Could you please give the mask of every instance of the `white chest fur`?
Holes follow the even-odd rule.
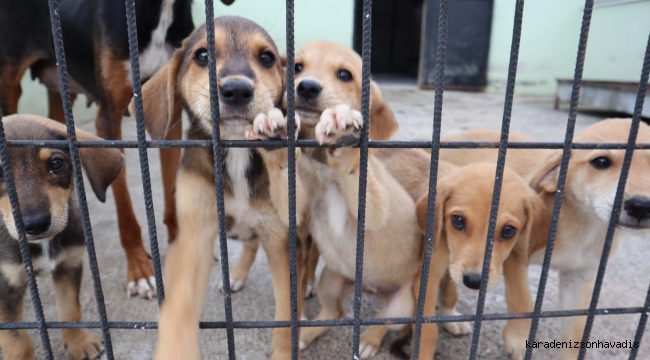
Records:
[[[251,161],[251,150],[243,148],[230,148],[227,153],[226,162],[226,171],[231,184],[232,193],[230,196],[226,196],[225,207],[226,214],[234,219],[234,223],[228,231],[228,237],[235,239],[246,240],[253,240],[255,236],[254,228],[261,222],[261,215],[254,209],[250,205],[250,189],[246,173]]]
[[[50,274],[61,263],[65,262],[74,265],[80,263],[86,247],[80,246],[68,248],[61,252],[54,258],[50,257],[48,243],[41,244],[42,252],[40,256],[32,257],[32,265],[35,275],[40,276],[45,276]],[[25,283],[27,279],[24,266],[23,264],[8,263],[0,264],[0,271],[12,286],[18,286]]]

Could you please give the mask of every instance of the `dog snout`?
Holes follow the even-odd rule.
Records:
[[[234,106],[238,106],[245,105],[249,103],[253,100],[254,96],[254,91],[252,85],[248,82],[241,80],[230,80],[221,85],[219,90],[220,96],[223,102]]]
[[[51,224],[51,217],[49,213],[39,213],[39,214],[24,216],[23,221],[26,234],[33,236],[36,236],[45,233],[49,228]]]
[[[650,219],[650,199],[638,197],[634,197],[624,202],[624,208],[627,214],[631,217],[635,219],[640,222],[647,219]]]
[[[299,83],[297,90],[297,94],[302,98],[306,100],[310,100],[315,98],[319,96],[322,90],[321,85],[317,82],[313,80],[304,80]]]
[[[475,273],[467,273],[463,275],[463,281],[464,285],[471,289],[477,290],[480,288],[481,280],[482,277],[481,274]]]

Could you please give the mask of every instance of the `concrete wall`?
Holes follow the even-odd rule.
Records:
[[[521,44],[518,67],[516,92],[521,93],[554,93],[556,86],[555,78],[572,78],[574,74],[578,43],[584,5],[584,0],[527,0],[525,4]],[[644,52],[650,30],[650,1],[644,0],[611,6],[596,6],[593,11],[583,79],[639,82]],[[515,1],[509,0],[495,0],[488,76],[491,90],[503,89],[506,81],[508,69]]]

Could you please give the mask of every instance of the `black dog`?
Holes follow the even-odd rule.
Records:
[[[85,251],[84,238],[72,173],[71,160],[67,149],[29,148],[8,148],[34,271],[38,275],[52,274],[59,321],[74,322],[81,321],[81,310],[79,296],[82,272],[82,258]],[[7,193],[6,184],[3,179],[0,183],[0,266],[0,322],[22,322],[23,299],[27,285],[27,279],[20,253],[17,233]],[[97,149],[85,148],[79,150],[81,161],[94,192],[101,201],[105,201],[106,189],[122,170],[123,156],[118,149]],[[30,115],[13,115],[3,119],[7,139],[24,140],[63,140],[67,138],[65,126],[52,120]],[[80,329],[61,329],[63,342],[73,359],[96,359],[103,353],[103,344],[100,337]],[[35,358],[33,345],[25,330],[0,330],[0,346],[4,360],[24,360]],[[83,131],[77,130],[77,137],[81,140],[102,140]]]

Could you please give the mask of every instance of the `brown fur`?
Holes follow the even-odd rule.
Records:
[[[481,274],[492,194],[495,166],[487,163],[478,163],[473,165],[461,168],[450,176],[441,178],[438,182],[434,227],[435,232],[434,237],[435,244],[430,268],[425,307],[425,316],[435,316],[435,301],[440,283],[448,270],[454,282],[463,284],[463,274]],[[517,174],[506,167],[498,214],[496,232],[497,239],[494,244],[488,282],[488,290],[495,287],[502,272],[506,283],[506,298],[509,312],[532,311],[532,301],[528,288],[526,272],[529,256],[545,245],[548,228],[548,210],[541,200]],[[437,336],[437,327],[433,324],[423,325],[420,353],[421,358],[433,358]],[[510,320],[504,331],[507,349],[511,334],[519,335],[530,327],[530,320]],[[419,225],[424,234],[427,224],[427,194],[415,205]],[[461,216],[465,219],[465,228],[462,232],[453,227],[450,220],[452,215]],[[517,234],[511,239],[500,238],[501,231],[507,225],[517,228]],[[419,280],[414,287],[416,297],[419,290]]]
[[[198,321],[208,283],[210,270],[213,262],[213,242],[218,233],[212,149],[187,149],[182,158],[177,180],[176,197],[179,232],[177,241],[170,245],[165,265],[167,296],[160,315],[159,341],[156,353],[156,359],[198,359],[200,355],[198,345]],[[228,218],[227,235],[242,240],[259,239],[268,257],[275,298],[276,320],[290,320],[287,183],[286,160],[286,149],[268,151],[261,149],[228,149],[223,152],[225,209]],[[220,89],[229,82],[238,81],[249,83],[253,89],[254,99],[245,105],[232,105],[221,98],[220,111],[220,131],[223,139],[246,139],[247,130],[257,115],[269,113],[275,106],[280,105],[284,89],[284,73],[276,47],[266,32],[251,21],[236,17],[215,18],[215,40],[218,51],[216,62]],[[189,111],[192,124],[188,134],[189,139],[210,139],[212,124],[209,97],[209,80],[207,67],[195,60],[197,54],[207,48],[205,26],[195,30],[183,43],[182,48],[176,51],[170,62],[154,75],[143,87],[143,101],[147,131],[155,140],[165,136],[175,127],[180,127],[180,108]],[[274,329],[273,348],[273,359],[284,359],[291,355],[290,328]],[[276,59],[274,65],[265,67],[261,64],[259,55],[265,52],[271,53]],[[239,209],[244,209],[252,216],[242,216]],[[246,169],[246,175],[240,174],[240,169]],[[300,274],[302,260],[297,268]],[[298,256],[302,257],[300,246]]]

